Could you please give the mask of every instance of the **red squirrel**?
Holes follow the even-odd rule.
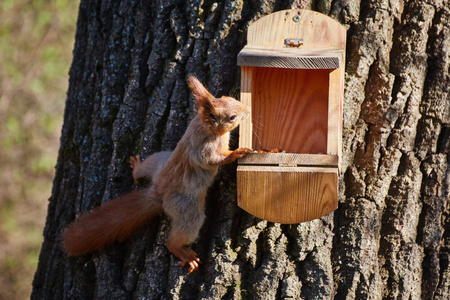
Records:
[[[167,240],[167,247],[170,252],[181,260],[179,267],[189,263],[189,273],[198,269],[200,261],[196,253],[187,246],[196,240],[205,219],[205,199],[207,191],[218,171],[219,165],[230,163],[253,150],[245,148],[240,148],[233,151],[229,151],[229,132],[238,126],[242,119],[249,115],[249,107],[230,97],[215,98],[209,93],[198,79],[190,76],[188,82],[197,106],[197,115],[193,118],[173,152],[161,152],[153,154],[141,163],[139,156],[131,157],[130,161],[135,181],[146,177],[152,181],[151,185],[144,189],[132,192],[107,202],[89,212],[82,215],[66,227],[62,234],[62,243],[64,251],[70,256],[76,256],[86,254],[112,244],[116,241],[123,241],[139,228],[163,211],[170,217],[171,227]]]

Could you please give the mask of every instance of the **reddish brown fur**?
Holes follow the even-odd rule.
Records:
[[[155,215],[163,210],[171,219],[171,228],[167,242],[168,250],[181,259],[181,265],[189,264],[189,272],[197,269],[200,262],[196,253],[186,246],[194,242],[205,219],[204,206],[206,192],[218,170],[219,165],[229,163],[252,151],[248,149],[239,149],[232,151],[228,150],[229,134],[249,112],[247,107],[230,97],[214,98],[195,77],[189,77],[189,83],[198,107],[198,114],[190,123],[185,133],[173,153],[155,154],[149,157],[147,162],[140,163],[139,157],[130,159],[134,177],[146,177],[152,179],[152,186],[142,191],[134,192],[106,203],[89,213],[81,216],[78,221],[71,224],[63,233],[63,246],[68,255],[78,255],[94,251],[117,240],[122,241]]]
[[[160,199],[155,190],[146,189],[127,194],[122,197],[104,203],[101,207],[97,208],[86,214],[81,215],[77,220],[66,227],[63,233],[63,248],[68,255],[73,256],[81,255],[95,251],[105,246],[111,245],[115,241],[123,241],[129,237],[134,231],[146,223],[156,215],[162,212],[162,208]]]

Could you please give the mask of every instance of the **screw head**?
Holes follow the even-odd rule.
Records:
[[[299,22],[300,20],[300,16],[299,15],[295,15],[293,18],[294,23],[295,22]]]

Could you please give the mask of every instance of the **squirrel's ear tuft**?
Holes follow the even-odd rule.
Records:
[[[211,102],[214,98],[206,89],[203,85],[196,77],[192,76],[191,75],[188,79],[188,84],[191,90],[196,102],[198,109],[198,113],[204,115],[208,115],[215,112],[215,110]]]

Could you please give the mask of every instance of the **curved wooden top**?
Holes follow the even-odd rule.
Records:
[[[248,43],[238,55],[237,63],[241,66],[271,67],[276,68],[311,69],[338,69],[344,58],[343,58],[346,40],[346,29],[336,21],[327,16],[320,13],[308,10],[284,10],[264,17],[249,26],[248,33]]]
[[[327,16],[318,12],[307,10],[291,9],[293,10],[284,10],[270,14],[256,21],[248,27],[247,47],[280,48],[289,48],[285,44],[285,39],[296,38],[303,39],[303,45],[298,48],[301,49],[345,49],[346,39],[346,28],[338,22]],[[297,22],[297,16],[300,16]]]

